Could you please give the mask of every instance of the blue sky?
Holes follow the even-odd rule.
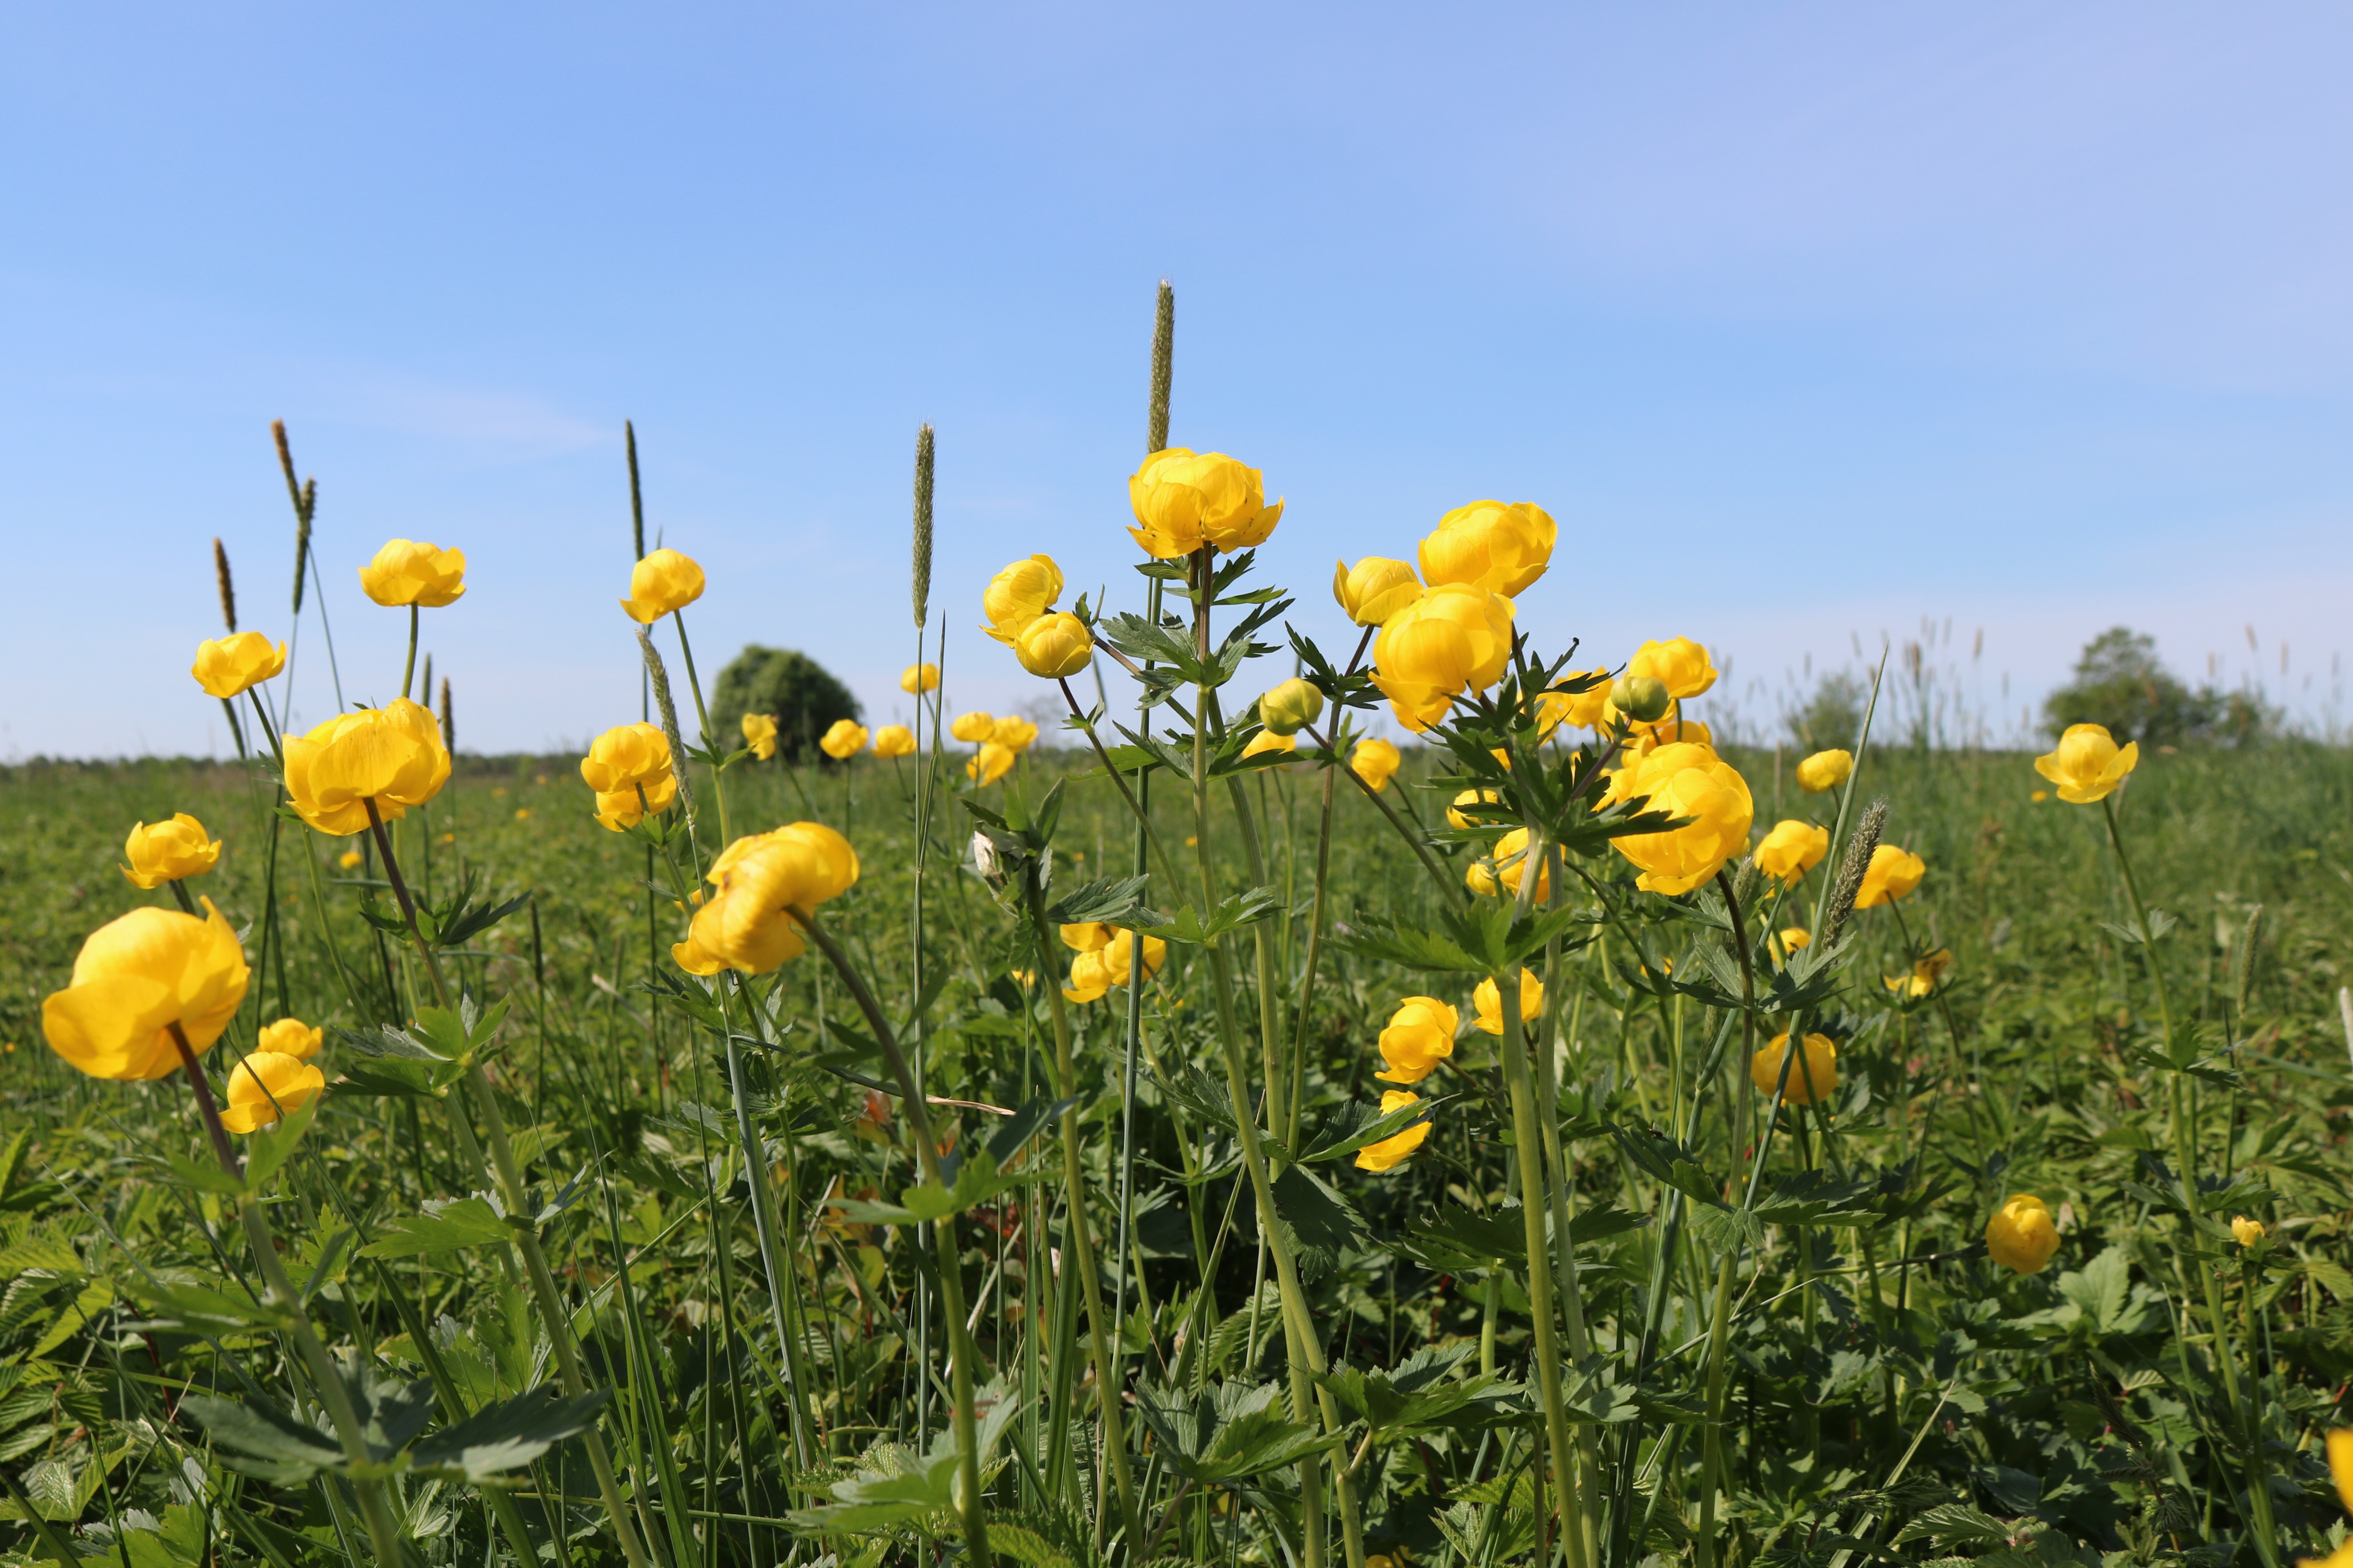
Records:
[[[1167,276],[1180,299],[1175,439],[1257,463],[1291,509],[1264,559],[1301,596],[1303,627],[1340,640],[1325,587],[1335,555],[1404,554],[1445,509],[1481,497],[1538,500],[1563,524],[1554,572],[1522,601],[1522,623],[1616,660],[1645,636],[1693,635],[1733,660],[1718,707],[1761,727],[1790,679],[1933,626],[1957,695],[2009,726],[2104,625],[2147,628],[2174,665],[2324,713],[2352,591],[2353,16],[2324,5],[1282,6],[628,7],[58,7],[17,13],[0,65],[0,438],[20,674],[0,703],[0,757],[206,752],[227,739],[185,671],[195,640],[217,633],[207,553],[217,533],[237,564],[247,626],[283,626],[292,531],[267,429],[282,416],[322,493],[318,542],[350,694],[390,694],[402,619],[360,598],[353,569],[395,533],[466,548],[472,589],[427,625],[470,749],[560,747],[637,713],[620,421],[638,426],[650,525],[712,571],[692,626],[706,674],[748,639],[809,650],[888,718],[912,644],[905,580],[908,470],[916,425],[938,426],[940,539],[933,624],[947,616],[955,705],[1009,708],[1037,690],[974,626],[987,574],[1034,549],[1132,600],[1124,481],[1140,454],[1151,290]],[[323,664],[305,658],[297,716],[332,710]]]

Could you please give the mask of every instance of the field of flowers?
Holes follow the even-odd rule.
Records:
[[[1572,627],[1521,624],[1513,601],[1549,567],[1556,530],[1537,506],[1478,501],[1330,580],[1362,642],[1322,648],[1285,628],[1293,591],[1328,591],[1243,462],[1166,446],[1166,313],[1146,459],[1129,480],[1140,574],[1118,604],[1065,605],[1054,563],[1033,555],[983,584],[931,584],[927,431],[918,461],[908,728],[839,725],[797,766],[764,716],[707,712],[687,633],[696,601],[741,590],[721,561],[640,546],[613,635],[636,637],[648,671],[585,758],[453,759],[432,709],[410,698],[281,734],[281,644],[235,631],[197,652],[191,700],[227,704],[244,763],[26,765],[0,780],[0,1542],[13,1561],[709,1567],[796,1563],[1428,1564],[2351,1563],[2353,1295],[2343,1117],[2353,1101],[2353,760],[2316,746],[2147,755],[2081,726],[2044,754],[1908,748],[1873,734],[1805,758],[1713,744],[1704,628],[1571,665]],[[395,540],[362,575],[368,613],[427,616],[465,593],[462,552]],[[1017,661],[1071,711],[1064,730],[959,709],[943,654]]]

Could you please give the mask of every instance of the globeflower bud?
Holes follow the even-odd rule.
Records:
[[[819,742],[819,748],[826,755],[839,761],[845,761],[865,749],[869,736],[867,729],[853,720],[845,718],[833,721]]]
[[[1291,736],[1320,717],[1324,702],[1321,690],[1302,678],[1292,678],[1261,695],[1258,704],[1261,721],[1268,731],[1282,736]]]
[[[1176,559],[1207,547],[1232,552],[1263,543],[1282,516],[1283,502],[1264,503],[1261,472],[1221,453],[1198,454],[1182,447],[1166,447],[1149,456],[1129,481],[1131,503],[1139,526],[1128,531],[1146,553],[1156,559]]]
[[[903,672],[900,683],[902,691],[911,694],[927,693],[937,689],[941,679],[940,667],[935,663],[927,662],[908,667]]]
[[[1012,750],[991,740],[983,743],[975,756],[966,762],[965,770],[968,778],[982,785],[993,784],[1004,777],[1014,765],[1016,754]]]
[[[202,689],[209,695],[227,700],[282,671],[288,655],[285,643],[273,644],[259,633],[247,632],[200,643],[191,672]]]
[[[892,759],[913,754],[917,749],[916,736],[907,726],[889,725],[875,731],[871,748],[878,757]]]
[[[1504,1027],[1500,994],[1493,976],[1481,981],[1475,988],[1473,997],[1477,1028],[1488,1034],[1501,1037]],[[1534,973],[1524,966],[1521,972],[1519,1006],[1523,1024],[1534,1024],[1541,1018],[1544,1002],[1544,987]]]
[[[1705,647],[1691,639],[1679,637],[1664,641],[1644,641],[1630,660],[1626,669],[1629,676],[1648,676],[1662,680],[1676,700],[1701,696],[1712,687],[1718,677]]]
[[[1854,905],[1858,910],[1894,902],[1914,891],[1925,877],[1925,859],[1896,846],[1882,844],[1876,847],[1857,890]]]
[[[1379,738],[1368,738],[1359,742],[1351,755],[1350,769],[1375,795],[1383,792],[1401,764],[1401,753],[1394,743]]]
[[[1016,716],[1006,716],[994,721],[987,739],[1016,754],[1025,752],[1038,738],[1039,731],[1038,724]]]
[[[1466,872],[1466,884],[1477,892],[1497,897],[1499,881],[1504,895],[1517,898],[1527,865],[1528,831],[1518,827],[1500,837],[1489,856],[1472,860]],[[1549,898],[1549,866],[1540,868],[1535,897],[1539,904]],[[1612,841],[1623,845],[1625,839]]]
[[[2011,1196],[1989,1220],[1984,1233],[1989,1257],[1998,1264],[2021,1274],[2038,1273],[2046,1268],[2061,1241],[2054,1223],[2043,1201],[2029,1194]]]
[[[443,550],[434,544],[396,538],[387,542],[359,573],[365,595],[379,605],[439,607],[451,604],[464,593],[465,557],[461,550]]]
[[[133,885],[149,891],[164,884],[211,871],[218,860],[222,847],[218,839],[209,839],[201,823],[192,816],[182,812],[164,823],[135,823],[126,841],[125,854],[129,863],[119,868]]]
[[[1795,778],[1802,791],[1811,794],[1821,794],[1844,783],[1853,771],[1854,758],[1849,751],[1833,749],[1812,753],[1799,762],[1795,767]]]
[[[1117,928],[1106,948],[1102,950],[1106,976],[1113,987],[1129,984],[1135,965],[1134,932],[1127,928]],[[1147,935],[1144,939],[1143,969],[1145,979],[1156,975],[1165,963],[1167,944],[1163,938]]]
[[[705,590],[705,575],[699,564],[680,552],[662,547],[637,561],[631,574],[631,595],[619,602],[627,614],[640,625],[651,624],[699,599]]]
[[[1244,759],[1270,752],[1292,753],[1296,752],[1296,742],[1293,737],[1276,733],[1268,730],[1261,730],[1244,748],[1241,754]]]
[[[2242,1247],[2251,1249],[2265,1239],[2266,1227],[2259,1222],[2242,1215],[2233,1217],[2230,1223],[2233,1237]]]
[[[1077,616],[1065,612],[1041,616],[1018,633],[1014,645],[1018,660],[1029,673],[1046,679],[1063,679],[1085,669],[1092,658],[1093,646],[1090,629]]]
[[[1803,1106],[1828,1102],[1837,1088],[1836,1047],[1828,1036],[1811,1032],[1805,1037],[1803,1051],[1798,1060],[1789,1066],[1787,1084],[1782,1089],[1783,1103]],[[1760,1092],[1770,1096],[1780,1084],[1788,1036],[1786,1031],[1752,1056],[1751,1080]]]
[[[230,1132],[247,1134],[260,1131],[307,1105],[324,1090],[323,1071],[294,1056],[264,1049],[240,1059],[231,1075],[220,1117],[223,1127]]]
[[[618,832],[641,821],[647,814],[668,810],[676,798],[677,787],[672,754],[666,736],[658,725],[643,721],[612,728],[596,738],[581,764],[582,778],[596,795],[596,819],[610,831]]]
[[[1069,984],[1062,992],[1066,998],[1076,1003],[1091,1003],[1103,996],[1112,984],[1100,950],[1078,952],[1071,964]]]
[[[1655,677],[1631,674],[1620,678],[1614,683],[1609,699],[1610,704],[1635,724],[1655,723],[1665,716],[1673,702],[1672,694],[1665,683]]]
[[[1553,519],[1535,504],[1482,500],[1447,512],[1419,549],[1422,574],[1431,586],[1458,582],[1508,597],[1515,597],[1541,577],[1547,567],[1558,533]]]
[[[1333,588],[1335,600],[1355,624],[1376,626],[1420,597],[1424,590],[1409,563],[1370,555],[1358,561],[1353,570],[1344,562],[1336,563]]]
[[[1046,613],[1063,589],[1063,575],[1050,555],[1036,554],[1004,567],[992,578],[984,594],[984,611],[989,624],[982,628],[994,639],[1010,646],[1029,624]]]
[[[285,1017],[262,1027],[258,1033],[258,1050],[273,1052],[301,1059],[308,1059],[317,1054],[323,1043],[323,1028],[306,1025],[300,1018]]]
[[[1387,1082],[1415,1084],[1434,1071],[1438,1064],[1451,1056],[1461,1020],[1456,1008],[1436,998],[1418,995],[1404,997],[1378,1038],[1378,1048],[1387,1068],[1374,1076]]]
[[[774,717],[762,713],[747,713],[742,716],[741,723],[744,738],[757,760],[765,761],[772,759],[776,752],[777,725]]]
[[[959,715],[949,726],[950,734],[957,741],[971,743],[985,742],[992,738],[992,732],[997,720],[985,712],[975,711]]]
[[[1827,856],[1829,835],[1827,828],[1800,821],[1787,820],[1778,823],[1758,845],[1754,854],[1758,870],[1784,883],[1795,882]]]

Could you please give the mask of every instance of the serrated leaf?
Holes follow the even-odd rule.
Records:
[[[601,1389],[573,1398],[560,1397],[554,1385],[547,1384],[419,1439],[409,1452],[412,1464],[420,1470],[443,1472],[477,1484],[532,1462],[562,1442],[590,1429],[612,1392]]]
[[[504,1217],[483,1197],[474,1196],[438,1204],[428,1203],[425,1213],[393,1220],[380,1229],[375,1239],[361,1249],[360,1256],[373,1258],[408,1257],[440,1251],[459,1250],[513,1239],[516,1232]]]

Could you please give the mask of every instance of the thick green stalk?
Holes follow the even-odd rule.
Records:
[[[977,1427],[974,1405],[974,1378],[978,1360],[966,1320],[958,1245],[952,1215],[935,1223],[941,1289],[950,1339],[952,1415],[959,1456],[958,1497],[970,1559],[976,1568],[987,1568],[991,1562],[980,1479]],[[797,908],[789,911],[844,981],[899,1085],[925,1182],[945,1187],[923,1091],[879,1003],[833,937],[809,913]]]
[[[2269,1499],[2259,1412],[2242,1394],[2216,1270],[2201,1264],[2198,1267],[2216,1353],[2231,1405],[2240,1421],[2247,1458],[2247,1490],[2252,1504],[2254,1543],[2268,1568],[2279,1568],[2274,1542],[2278,1533]],[[2151,925],[2121,838],[2113,794],[2101,800],[2107,832],[2129,900],[2156,994],[2167,1057],[2174,1059],[2176,1036],[2164,973]],[[2186,1105],[2185,1075],[2175,1070],[2168,1080],[2169,1121],[2185,1212],[2185,1226],[2195,1247],[2202,1210],[2198,1189],[2196,1150]]]
[[[1064,1167],[1066,1221],[1089,1323],[1090,1355],[1096,1381],[1100,1418],[1128,1541],[1140,1543],[1144,1538],[1120,1412],[1123,1396],[1116,1375],[1088,1215],[1076,1106],[1065,1110],[1059,1120]],[[1026,894],[1055,1034],[1057,1096],[1068,1100],[1077,1094],[1071,1030],[1063,995],[1051,978],[1056,961],[1042,897],[1032,878]],[[1141,938],[1132,943],[1141,952]]]
[[[353,1474],[352,1478],[373,1547],[382,1563],[400,1563],[400,1538],[385,1503],[382,1481],[364,1439],[364,1428],[343,1376],[311,1326],[298,1292],[287,1278],[264,1209],[251,1191],[240,1191],[237,1200],[239,1218],[271,1302],[284,1310],[284,1322],[310,1373]],[[216,1156],[225,1173],[243,1185],[242,1169],[197,1058],[179,1022],[166,1026],[175,1046]]]

